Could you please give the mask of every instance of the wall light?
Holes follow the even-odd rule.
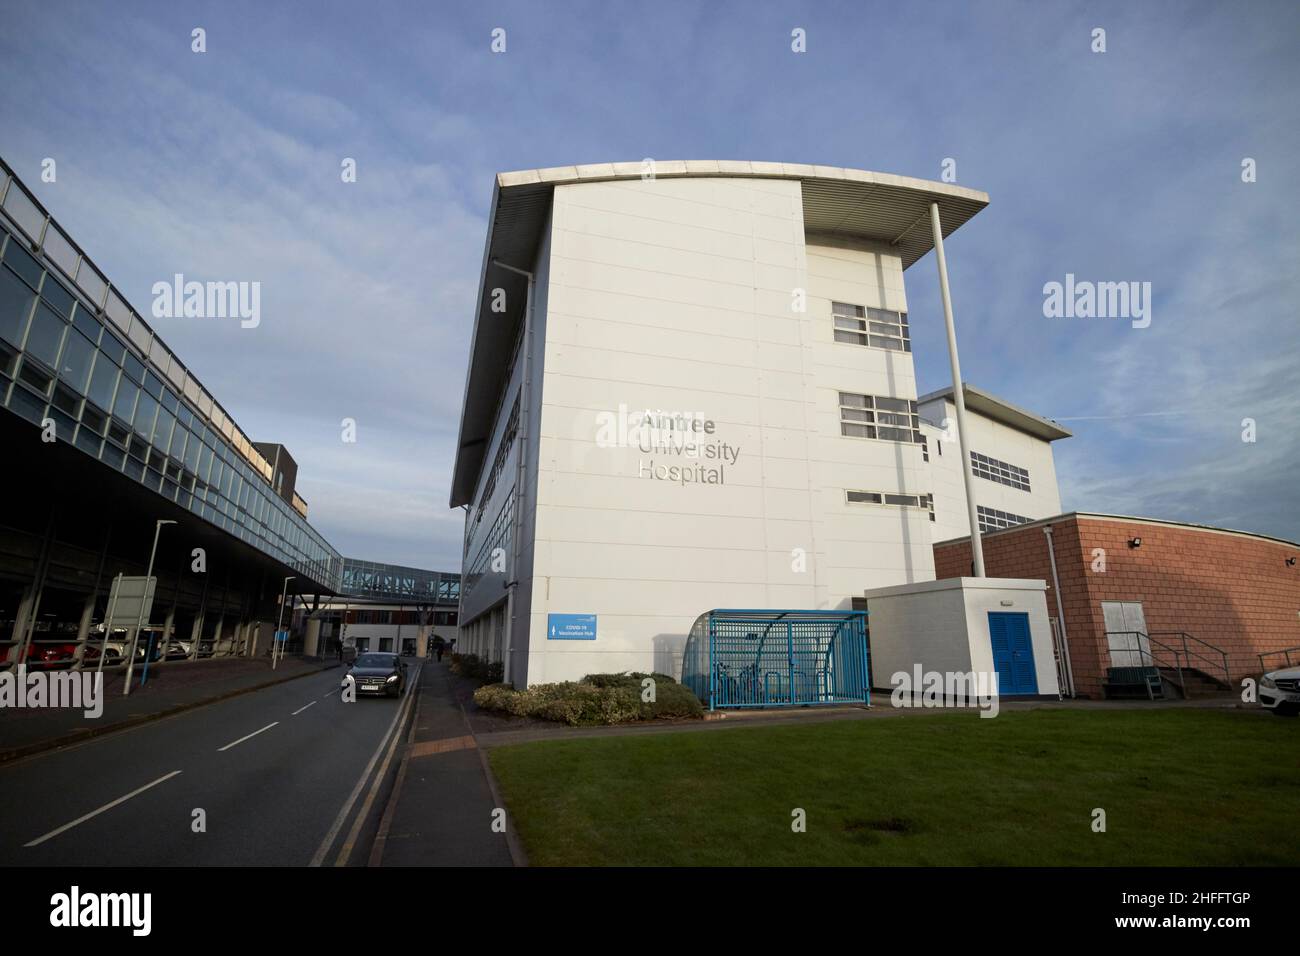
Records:
[[[1135,549],[1140,547],[1142,543],[1142,537],[1135,537],[1128,540],[1128,546]]]
[[[1292,556],[1285,559],[1286,566],[1292,567],[1296,565],[1297,561],[1296,557]]]

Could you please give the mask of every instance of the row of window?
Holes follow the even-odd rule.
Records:
[[[911,351],[910,335],[906,313],[839,302],[831,302],[834,325],[834,340],[840,343],[907,352]]]
[[[980,533],[998,530],[1029,522],[1033,519],[1019,515],[977,505],[977,514]]]
[[[920,424],[916,402],[907,399],[843,392],[839,392],[841,435],[920,444],[925,442],[920,430]]]
[[[0,229],[0,404],[37,425],[52,420],[56,436],[316,580],[334,585],[342,560],[271,488],[263,477],[191,404],[166,385],[161,377],[94,315],[94,311],[24,249],[20,239]]]
[[[50,302],[59,295],[88,304],[89,314],[101,316],[106,326],[117,329],[150,365],[192,403],[202,417],[257,471],[269,482],[271,478],[271,466],[239,428],[194,377],[67,237],[56,222],[43,212],[7,166],[0,162],[0,194],[5,214],[29,237],[32,249],[39,249],[50,264],[67,279],[59,279],[60,288],[51,292]],[[43,267],[28,256],[25,263],[12,266],[34,286],[38,283],[32,278]]]
[[[1026,469],[971,451],[972,472],[977,476],[1027,492],[1031,490],[1029,473]]]
[[[929,521],[936,521],[932,494],[916,494],[855,490],[846,490],[846,501],[851,504],[872,504],[908,508],[924,508],[929,511]]]
[[[459,598],[460,579],[459,575],[351,559],[344,559],[341,577],[341,588],[344,593],[360,596],[414,598],[442,603],[455,603]]]
[[[480,498],[474,521],[470,526],[471,531],[481,520],[483,507],[491,501],[497,482],[504,469],[518,429],[520,409],[520,400],[517,395],[496,452],[493,464],[486,481],[483,492]],[[466,546],[469,541],[469,533],[467,529]]]
[[[508,551],[512,542],[513,518],[515,495],[508,496],[472,562],[467,565],[463,578],[462,593],[466,599],[493,563],[494,555],[501,559]]]

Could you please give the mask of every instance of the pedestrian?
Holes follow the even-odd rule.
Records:
[[[437,662],[441,662],[446,644],[445,640],[440,635],[436,635],[433,639],[433,645]]]

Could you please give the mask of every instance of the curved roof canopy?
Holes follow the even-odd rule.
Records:
[[[479,475],[522,314],[521,305],[504,316],[489,311],[492,288],[506,287],[508,303],[522,304],[524,279],[493,264],[498,262],[524,271],[533,269],[555,186],[640,179],[646,171],[642,162],[571,166],[501,173],[496,178],[480,284],[480,290],[450,496],[452,508],[470,503]],[[954,185],[870,171],[827,166],[743,161],[654,161],[654,178],[756,178],[795,180],[801,183],[805,233],[884,243],[896,247],[905,270],[933,248],[929,216],[930,203],[937,202],[945,238],[988,204],[987,193]]]

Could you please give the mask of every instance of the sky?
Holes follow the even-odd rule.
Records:
[[[945,243],[964,379],[1075,432],[1054,446],[1063,508],[1196,522],[1300,540],[1300,345],[1297,310],[1300,251],[1300,4],[1260,2],[1028,3],[628,3],[183,3],[0,0],[0,154],[252,438],[284,443],[296,459],[311,522],[345,556],[458,571],[464,514],[446,507],[493,177],[499,171],[614,161],[740,159],[846,166],[939,180],[949,159],[958,184],[988,192],[991,204]],[[188,279],[261,282],[261,323],[254,329],[228,319],[150,319],[153,284],[178,272]],[[1044,286],[1070,275],[1092,282],[1150,282],[1151,320],[1045,317]],[[950,383],[933,255],[905,273],[920,391]],[[44,159],[56,160],[56,182],[41,182]],[[356,160],[356,182],[342,182],[343,159]],[[356,442],[343,442],[343,419],[356,421]],[[206,52],[192,51],[194,29],[205,30]],[[804,30],[806,52],[792,51],[793,30]],[[505,52],[492,52],[495,29],[505,30]]]

